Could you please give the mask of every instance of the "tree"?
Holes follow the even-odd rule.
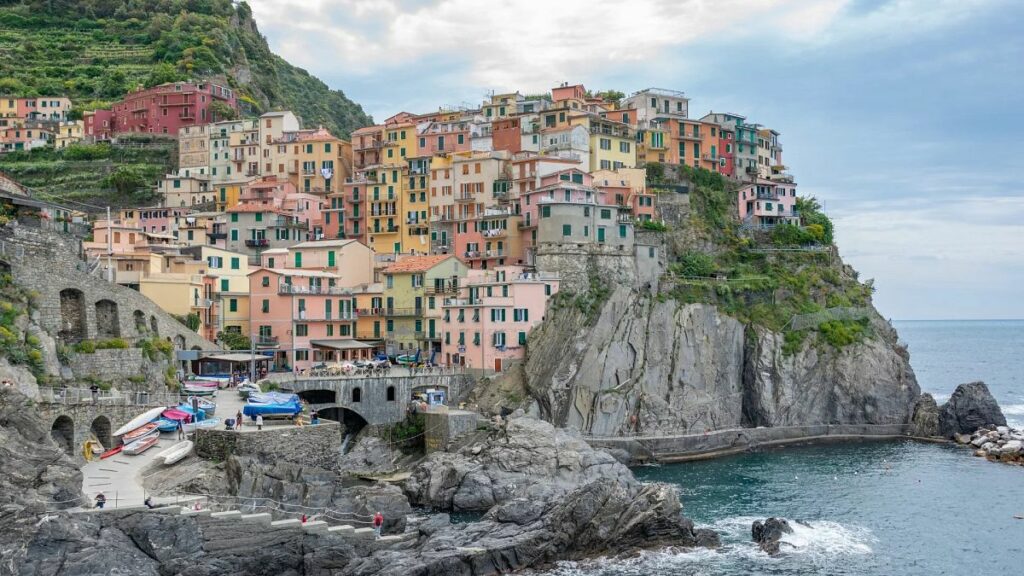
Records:
[[[232,350],[251,350],[251,340],[246,336],[237,332],[219,332],[216,337],[223,345]]]
[[[596,93],[596,96],[603,99],[607,102],[618,104],[626,96],[623,92],[615,90],[607,90]]]
[[[173,65],[166,63],[160,63],[153,67],[144,83],[145,87],[149,88],[155,86],[166,83],[176,82],[185,78]]]
[[[102,180],[102,185],[107,188],[112,188],[125,195],[131,194],[149,185],[145,176],[135,168],[131,166],[121,166]]]
[[[238,114],[236,110],[229,105],[219,100],[211,103],[208,109],[210,113],[212,121],[216,121],[233,120],[237,118]]]

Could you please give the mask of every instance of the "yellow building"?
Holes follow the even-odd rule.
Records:
[[[183,255],[188,255],[192,260],[205,265],[206,275],[213,279],[212,299],[216,301],[214,320],[214,332],[226,331],[249,334],[249,279],[248,275],[251,270],[247,255],[211,246],[196,246],[180,250]]]
[[[76,121],[60,122],[54,131],[55,135],[54,146],[58,149],[65,148],[70,145],[79,142],[84,137],[84,122],[80,120]]]
[[[326,129],[320,127],[314,130],[302,130],[285,134],[278,144],[285,144],[290,150],[275,149],[274,155],[277,161],[273,167],[278,169],[283,162],[288,172],[288,176],[299,191],[325,195],[341,189],[341,185],[352,173],[351,161],[352,157],[351,144],[330,134]]]
[[[385,336],[385,319],[383,313],[383,285],[379,283],[372,283],[354,290],[354,296],[356,300],[357,318],[355,330],[355,338],[366,343],[377,346],[383,343]]]
[[[427,305],[428,294],[447,293],[446,287],[466,276],[468,267],[452,255],[433,255],[429,256],[405,256],[384,270],[383,314],[385,321],[386,351],[390,355],[412,353],[418,350],[428,353],[432,348]],[[434,337],[440,336],[440,331],[435,318]],[[438,348],[441,342],[437,339]]]
[[[14,118],[18,117],[18,98],[10,97],[0,97],[0,118]]]
[[[636,143],[633,130],[629,125],[590,114],[575,114],[570,118],[571,124],[584,126],[590,131],[590,170],[613,170],[621,168],[633,168],[637,166]]]

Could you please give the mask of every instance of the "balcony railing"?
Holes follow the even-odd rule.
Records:
[[[213,300],[209,299],[193,299],[192,304],[192,308],[210,308],[213,304]]]
[[[503,228],[495,228],[482,231],[483,237],[488,238],[495,238],[506,237],[508,233],[507,229]]]
[[[207,235],[210,240],[223,240],[227,238],[227,233],[223,232],[211,232],[207,234]]]
[[[454,199],[457,202],[476,202],[476,197],[472,194],[466,194],[457,194]]]
[[[353,291],[349,288],[334,286],[304,286],[284,283],[280,283],[278,289],[278,294],[284,294],[317,295],[346,295],[351,296]]]
[[[449,307],[472,306],[478,306],[482,304],[482,300],[478,298],[477,299],[461,298],[445,298],[442,306]]]
[[[444,286],[431,286],[424,289],[425,294],[429,296],[448,294],[456,294],[459,289],[459,285],[449,284]]]
[[[284,227],[299,228],[307,228],[307,224],[296,219],[284,217],[278,217],[270,222],[269,226],[280,228]]]
[[[269,246],[269,239],[263,238],[257,239],[246,239],[244,243],[248,247],[265,247]]]
[[[275,336],[260,335],[255,337],[255,342],[258,347],[271,347],[279,345],[279,338]]]

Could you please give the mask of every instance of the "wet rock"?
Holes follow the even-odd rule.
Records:
[[[780,549],[780,543],[782,536],[794,532],[786,519],[770,517],[763,521],[755,521],[751,527],[753,541],[757,543],[761,550],[771,555],[775,555],[779,553]]]
[[[953,394],[940,411],[939,420],[940,434],[945,437],[951,437],[956,433],[972,433],[982,427],[1006,426],[1006,420],[993,396],[982,381],[959,385]]]
[[[968,434],[964,434],[956,433],[953,437],[955,442],[958,444],[971,444],[971,436]]]

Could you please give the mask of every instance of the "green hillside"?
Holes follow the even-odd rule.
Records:
[[[0,0],[0,95],[68,95],[76,104],[75,113],[108,105],[130,89],[172,81],[200,78],[224,81],[238,92],[252,114],[274,109],[290,109],[300,116],[307,127],[322,124],[338,136],[347,137],[352,130],[370,123],[369,117],[339,90],[330,90],[324,83],[273,54],[257,28],[247,4],[221,0]]]

